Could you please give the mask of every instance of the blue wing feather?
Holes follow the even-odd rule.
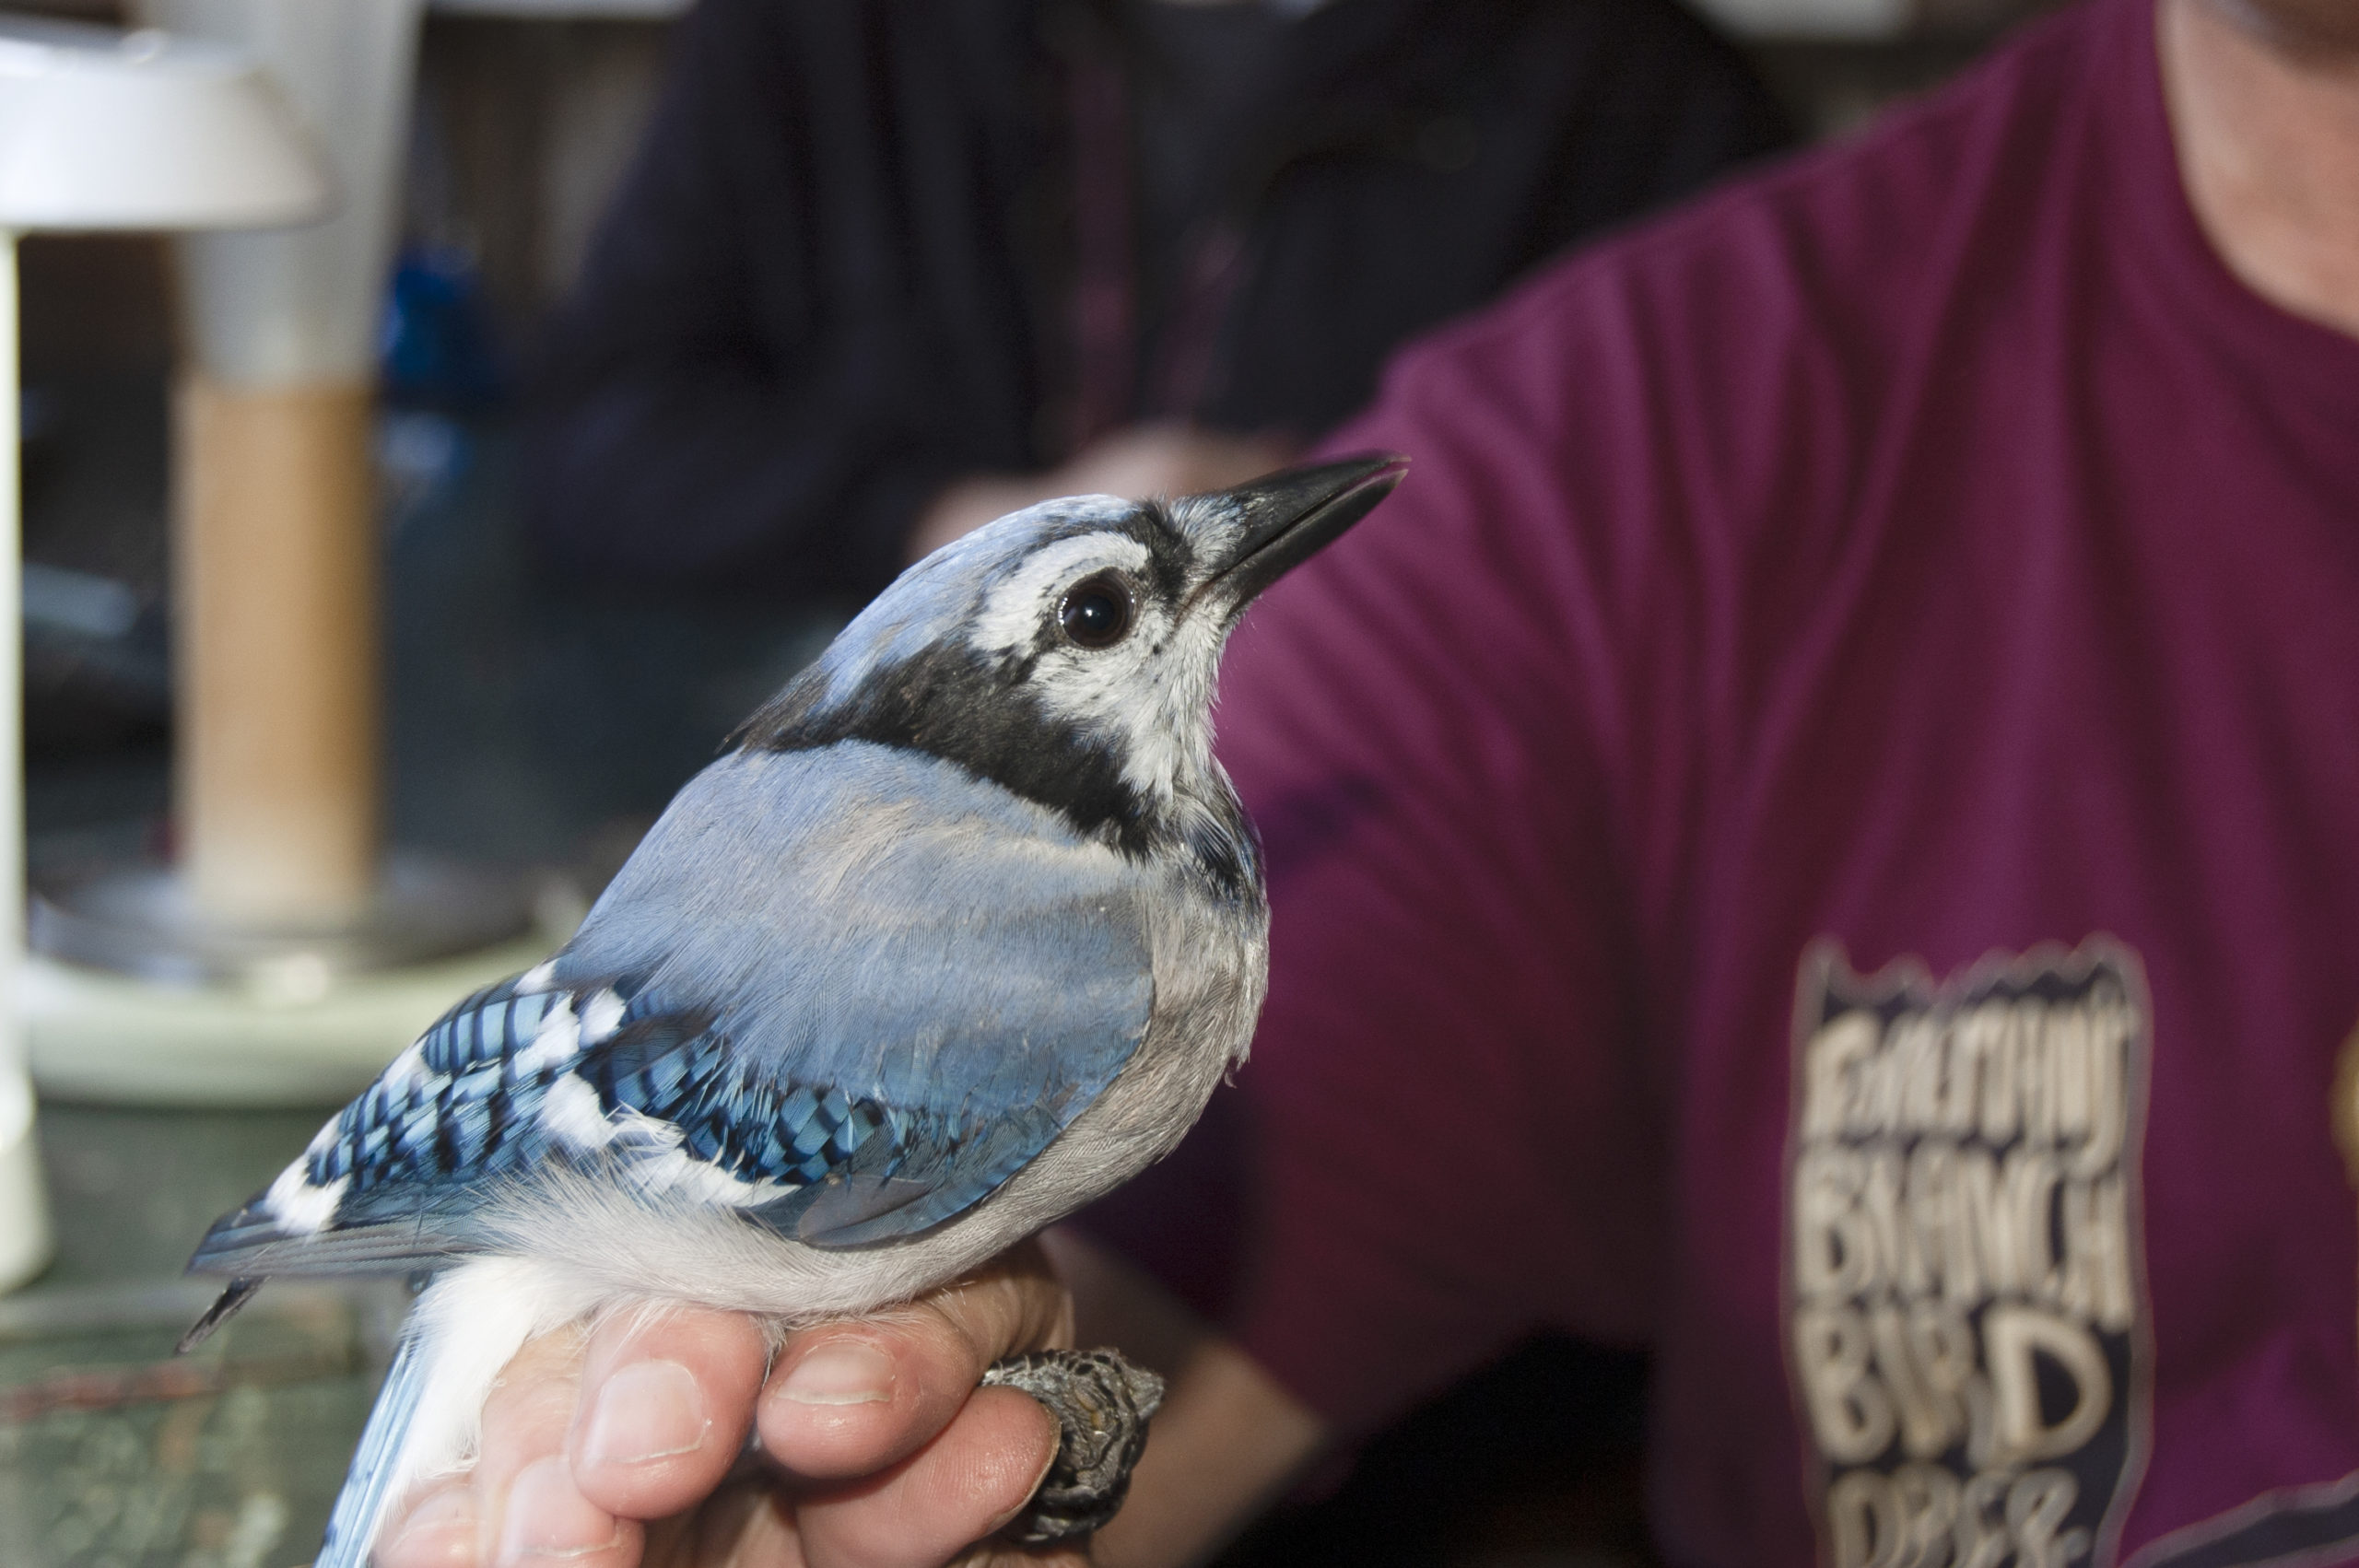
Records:
[[[1069,833],[1052,815],[934,758],[854,743],[820,752],[732,754],[687,787],[564,950],[533,977],[485,989],[452,1009],[313,1141],[301,1174],[315,1192],[340,1184],[330,1222],[314,1231],[282,1226],[266,1196],[217,1225],[192,1265],[210,1270],[292,1271],[365,1266],[403,1251],[406,1230],[422,1256],[466,1245],[466,1218],[487,1187],[549,1161],[618,1161],[672,1150],[741,1184],[747,1215],[816,1246],[859,1246],[925,1230],[981,1199],[1035,1155],[1109,1083],[1144,1038],[1154,997],[1140,887],[1121,859]],[[550,1097],[570,1080],[593,1091],[599,1115],[634,1138],[595,1150],[569,1141]],[[581,1026],[603,1005],[602,1032]]]
[[[633,974],[676,1004],[717,1007],[735,1043],[804,1082],[838,1083],[904,1106],[977,1099],[1003,1109],[1120,1064],[1136,1046],[1152,997],[1138,872],[1120,857],[1073,834],[1054,814],[936,758],[859,742],[818,751],[732,754],[687,785],[616,879],[555,968],[560,983]]]
[[[557,978],[621,973],[644,976],[639,1006],[704,1009],[750,1083],[778,1091],[780,1106],[709,1087],[694,1097],[708,1141],[738,1161],[772,1129],[789,1129],[775,1166],[807,1183],[838,1182],[767,1206],[761,1217],[818,1245],[859,1245],[925,1229],[980,1199],[1054,1138],[1118,1073],[1144,1036],[1155,996],[1138,872],[1047,812],[934,757],[851,742],[822,752],[734,753],[685,789],[555,965]]]

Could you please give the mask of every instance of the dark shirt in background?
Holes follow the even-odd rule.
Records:
[[[559,566],[638,582],[729,587],[802,600],[865,597],[891,577],[917,513],[954,478],[1043,469],[1116,425],[1154,417],[1312,438],[1365,401],[1386,354],[1403,338],[1473,305],[1563,245],[1685,193],[1783,139],[1782,119],[1735,53],[1669,0],[1339,0],[1302,16],[1250,5],[1191,9],[1144,0],[705,0],[682,26],[668,82],[644,146],[538,358],[525,437],[526,498],[536,539]]]

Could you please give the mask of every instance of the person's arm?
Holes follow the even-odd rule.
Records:
[[[1085,494],[1174,497],[1228,488],[1284,466],[1295,453],[1294,444],[1275,437],[1213,431],[1175,422],[1127,426],[1098,439],[1055,470],[1031,474],[975,474],[952,482],[935,494],[921,515],[906,546],[907,557],[912,561],[1001,516],[1049,498]]]
[[[870,168],[858,147],[879,107],[852,101],[859,74],[836,67],[860,53],[857,41],[839,35],[851,7],[825,3],[793,8],[706,0],[684,26],[669,82],[635,166],[602,227],[579,287],[550,326],[534,374],[524,432],[525,497],[536,538],[556,562],[595,576],[692,583],[783,578],[799,594],[865,595],[910,561],[989,520],[1047,497],[1081,493],[1176,495],[1226,487],[1284,464],[1291,443],[1171,423],[1112,431],[1053,471],[983,473],[932,396],[943,370],[921,341],[909,301],[883,296],[859,254],[863,237],[894,230],[893,193],[872,180],[815,189],[816,167]],[[945,138],[943,126],[909,125],[909,136]]]
[[[1167,1393],[1122,1510],[1097,1538],[1091,1561],[1101,1568],[1175,1568],[1205,1560],[1274,1500],[1324,1450],[1326,1425],[1246,1354],[1144,1273],[1068,1227],[1049,1233],[1044,1241],[1074,1301],[1076,1343],[1114,1345],[1166,1375]]]
[[[878,110],[864,74],[843,65],[861,57],[857,6],[705,0],[682,25],[666,86],[633,167],[597,234],[579,286],[550,324],[531,375],[523,432],[524,496],[535,540],[557,563],[595,575],[683,582],[789,580],[801,593],[866,593],[891,577],[919,510],[962,463],[946,450],[929,400],[928,357],[911,311],[855,254],[865,234],[893,229],[881,179],[818,188],[816,170],[851,165]]]

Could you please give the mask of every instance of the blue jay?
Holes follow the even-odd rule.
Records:
[[[1224,641],[1257,593],[1371,509],[1402,477],[1403,460],[1385,455],[1287,471],[1232,490],[1159,503],[1093,496],[1044,503],[1001,519],[910,568],[677,795],[566,945],[544,965],[464,1000],[397,1058],[260,1196],[211,1228],[190,1267],[231,1281],[183,1344],[199,1340],[271,1276],[429,1272],[337,1504],[318,1568],[359,1568],[388,1504],[418,1481],[467,1463],[496,1375],[531,1335],[618,1311],[687,1302],[758,1314],[780,1328],[885,1306],[950,1281],[1111,1188],[1174,1146],[1249,1041],[1264,991],[1267,912],[1255,840],[1211,747],[1210,705]]]

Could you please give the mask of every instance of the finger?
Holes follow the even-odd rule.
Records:
[[[644,1562],[648,1568],[808,1568],[794,1524],[794,1502],[772,1477],[740,1475],[729,1480],[696,1512],[647,1525]]]
[[[511,1480],[492,1561],[496,1568],[519,1568],[562,1562],[569,1568],[631,1568],[639,1562],[643,1532],[639,1521],[619,1518],[584,1498],[573,1480],[569,1458],[556,1452],[529,1463]]]
[[[756,1414],[765,1451],[778,1463],[805,1479],[834,1480],[870,1475],[910,1456],[945,1428],[974,1390],[985,1366],[1007,1353],[1071,1342],[1071,1300],[1036,1244],[1026,1244],[980,1275],[887,1315],[804,1330],[782,1346]]]
[[[463,1478],[425,1493],[401,1518],[391,1521],[384,1539],[372,1556],[378,1568],[474,1568],[479,1560],[480,1515],[472,1484]]]
[[[937,1568],[972,1543],[1002,1527],[1026,1507],[1056,1454],[1060,1429],[1039,1403],[1011,1388],[979,1389],[934,1441],[884,1474],[850,1489],[804,1500],[798,1513],[803,1550],[812,1568]]]
[[[716,1488],[742,1452],[769,1355],[763,1330],[748,1316],[734,1313],[686,1308],[643,1321],[628,1316],[614,1319],[591,1335],[567,1445],[575,1483],[583,1497],[616,1515],[646,1520],[688,1509]]]
[[[394,1568],[470,1568],[492,1562],[500,1510],[513,1477],[534,1459],[558,1450],[578,1378],[580,1336],[562,1332],[528,1342],[505,1369],[484,1404],[476,1464],[471,1472],[425,1488],[389,1511],[374,1555]]]
[[[573,1481],[566,1444],[580,1390],[586,1336],[570,1329],[530,1340],[503,1372],[484,1406],[478,1457],[471,1478],[476,1513],[478,1562],[489,1568],[518,1568],[536,1561],[563,1561],[572,1568],[629,1568],[638,1562],[640,1533],[637,1521],[622,1520],[585,1498]]]

